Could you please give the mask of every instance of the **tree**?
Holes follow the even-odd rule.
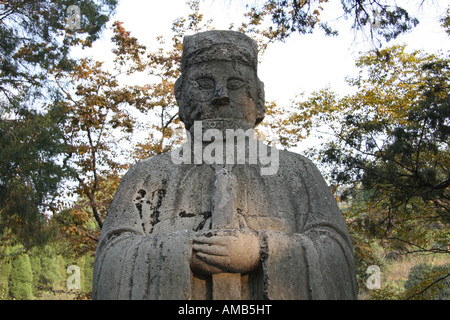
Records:
[[[100,185],[108,181],[117,180],[118,175],[125,166],[115,159],[119,157],[114,152],[116,142],[115,135],[120,133],[129,134],[133,129],[133,121],[126,107],[134,103],[134,99],[129,89],[120,87],[115,76],[102,69],[102,63],[87,59],[82,59],[80,65],[68,75],[57,74],[56,79],[67,98],[61,102],[67,116],[67,121],[64,125],[65,135],[64,139],[68,150],[70,165],[75,168],[75,177],[79,184],[76,193],[86,198],[92,210],[92,214],[101,229],[102,223],[102,212],[99,212],[96,193],[102,189]],[[65,85],[59,81],[69,79],[76,85],[74,95],[70,91],[70,83],[68,88],[64,88]]]
[[[77,182],[73,191],[78,197],[78,202],[68,211],[55,209],[53,213],[66,231],[81,235],[95,248],[98,235],[103,223],[107,208],[127,164],[119,153],[118,142],[122,139],[126,139],[133,130],[134,121],[130,115],[129,106],[138,104],[139,93],[135,94],[129,87],[120,85],[117,79],[118,75],[114,75],[104,69],[101,62],[87,58],[80,60],[80,64],[73,70],[67,73],[62,70],[55,70],[55,80],[65,96],[58,105],[65,110],[66,120],[61,124],[64,129],[64,142],[67,149],[67,164],[74,170],[73,176]],[[89,230],[83,229],[92,217],[97,226]]]
[[[70,49],[76,45],[89,46],[98,38],[108,18],[117,4],[116,0],[94,0],[79,1],[77,5],[81,12],[80,19],[80,29],[68,29],[67,10],[73,1],[18,1],[0,1],[0,54],[1,58],[0,63],[0,185],[0,233],[21,242],[26,246],[44,242],[51,233],[45,211],[54,210],[60,181],[69,174],[64,162],[65,146],[60,125],[64,120],[64,111],[57,102],[62,96],[50,77],[52,69],[72,70],[78,62],[70,57]]]
[[[211,20],[203,22],[204,16],[200,12],[199,0],[191,0],[187,2],[191,11],[187,17],[180,17],[173,22],[172,27],[173,35],[170,46],[166,45],[167,40],[160,36],[158,40],[160,47],[157,51],[150,52],[144,51],[142,55],[142,59],[145,69],[141,69],[157,79],[155,83],[147,85],[147,109],[141,111],[146,114],[142,117],[147,122],[144,126],[149,135],[142,142],[138,142],[134,153],[136,159],[141,160],[162,153],[169,151],[175,146],[180,144],[183,134],[182,126],[178,114],[178,109],[174,92],[174,85],[181,72],[182,41],[185,34],[189,32],[197,32],[209,30],[211,27]]]
[[[52,289],[59,285],[62,279],[59,267],[58,261],[58,257],[52,247],[47,244],[40,252],[39,256],[40,258],[40,269],[37,273],[38,277],[38,285],[41,289]]]
[[[144,131],[143,137],[136,141],[136,145],[130,159],[131,162],[144,159],[163,152],[170,150],[174,139],[170,139],[174,132],[174,128],[179,122],[173,88],[176,78],[179,73],[178,66],[181,60],[181,43],[174,44],[174,49],[168,53],[161,48],[155,52],[150,52],[125,30],[121,22],[115,22],[114,27],[115,35],[112,39],[118,48],[113,51],[117,56],[115,60],[117,71],[129,74],[137,72],[146,74],[157,80],[140,86],[135,86],[135,94],[139,93],[141,104],[136,106],[138,112],[136,127],[140,127]],[[166,40],[159,36],[158,41],[163,47]]]
[[[405,285],[406,292],[404,294],[405,297],[409,299],[438,300],[448,300],[450,297],[450,264],[436,266],[425,263],[421,263],[416,265],[411,269],[406,282]]]
[[[1,67],[0,72],[0,91],[3,97],[10,100],[15,98],[15,88],[33,88],[45,86],[48,79],[46,74],[48,70],[56,66],[67,70],[75,65],[75,61],[70,58],[70,49],[76,45],[89,46],[97,39],[117,4],[117,0],[91,0],[75,1],[24,0],[10,0],[0,2],[0,32],[2,40],[0,44]],[[80,11],[78,18],[80,22],[80,28],[70,28],[68,19],[70,15],[68,11],[69,7],[75,4]]]
[[[270,41],[279,40],[284,40],[294,33],[306,34],[320,28],[325,34],[334,36],[338,35],[338,30],[331,26],[329,21],[322,21],[323,12],[336,9],[327,8],[329,0],[311,0],[307,1],[287,0],[266,0],[252,5],[246,15],[249,20],[242,26],[249,30],[256,30],[263,35]],[[419,23],[418,19],[411,16],[409,12],[393,1],[351,0],[345,0],[340,2],[343,10],[340,18],[352,19],[353,23],[351,28],[356,32],[364,36],[374,43],[382,39],[389,41],[409,31]]]
[[[44,213],[52,206],[54,199],[58,194],[58,189],[61,178],[68,173],[59,162],[58,158],[65,150],[62,140],[62,135],[58,123],[64,116],[56,107],[45,114],[39,114],[23,110],[13,119],[0,119],[0,213],[0,234],[6,237],[6,234],[14,234],[26,246],[30,246],[34,243],[43,243],[50,234],[47,218]]]
[[[309,157],[319,162],[342,207],[354,245],[358,270],[365,271],[364,264],[374,258],[371,246],[375,240],[381,243],[385,249],[403,253],[449,253],[450,193],[450,141],[449,58],[441,54],[427,54],[421,51],[408,52],[405,46],[393,46],[380,52],[372,51],[360,57],[356,63],[360,70],[359,76],[348,81],[355,89],[354,93],[341,97],[328,88],[315,92],[308,98],[299,97],[293,107],[296,111],[283,119],[282,134],[287,138],[281,141],[289,147],[306,138],[316,139],[315,146],[306,151]],[[408,291],[408,297],[416,297],[417,290],[429,290],[433,286],[439,286],[441,280],[449,277],[443,271],[429,279],[425,287],[416,286]]]
[[[444,16],[440,21],[443,28],[445,29],[446,33],[450,35],[450,7],[448,7]]]
[[[297,103],[298,111],[289,118],[296,128],[288,133],[292,135],[310,134],[312,129],[322,132],[321,138],[328,137],[320,148],[313,149],[311,154],[328,168],[330,184],[347,188],[341,196],[352,195],[355,199],[355,192],[365,191],[367,196],[364,209],[354,213],[353,220],[370,236],[387,240],[391,246],[411,251],[448,252],[450,213],[450,169],[449,136],[450,132],[449,77],[449,59],[441,55],[432,55],[419,51],[408,53],[404,46],[393,46],[381,54],[372,52],[358,59],[357,64],[361,69],[360,75],[348,82],[356,88],[356,93],[340,98],[328,88],[315,93],[309,99]]]

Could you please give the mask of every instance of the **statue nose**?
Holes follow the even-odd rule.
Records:
[[[215,106],[222,106],[226,105],[230,103],[230,100],[228,96],[228,92],[226,88],[226,87],[221,86],[215,91],[214,96],[212,103]]]

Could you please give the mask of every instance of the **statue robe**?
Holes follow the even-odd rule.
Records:
[[[132,167],[122,180],[107,214],[97,249],[94,270],[93,299],[212,299],[211,278],[193,274],[189,265],[192,252],[192,239],[195,232],[211,228],[211,196],[214,183],[215,171],[212,165],[204,164],[198,165],[174,164],[169,154],[162,154],[143,161]],[[277,175],[260,175],[260,165],[235,165],[232,170],[238,180],[238,203],[237,210],[240,228],[249,228],[257,232],[261,242],[261,262],[258,268],[247,274],[241,274],[241,299],[355,299],[357,295],[355,272],[352,247],[344,220],[333,196],[317,168],[308,160],[300,155],[285,151],[279,151],[279,169]]]

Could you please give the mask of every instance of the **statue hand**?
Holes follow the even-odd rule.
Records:
[[[216,230],[211,230],[201,233],[194,237],[193,242],[193,250],[191,262],[191,267],[193,271],[201,274],[230,273],[246,273],[256,268],[260,261],[260,250],[259,239],[256,233],[249,229],[220,229]]]

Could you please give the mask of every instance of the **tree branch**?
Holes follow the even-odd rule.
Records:
[[[422,294],[422,296],[424,292],[429,289],[434,285],[439,282],[446,279],[446,278],[450,276],[450,273],[448,273],[448,274],[442,277],[437,279],[427,286],[422,290],[412,295],[407,297],[406,299],[408,300],[416,296]]]

